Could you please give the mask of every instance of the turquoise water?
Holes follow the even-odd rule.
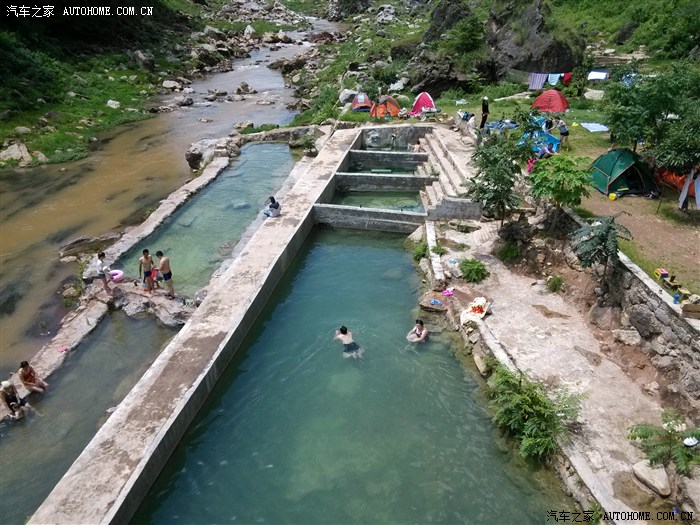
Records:
[[[372,233],[317,230],[280,285],[240,351],[178,447],[132,522],[137,523],[248,523],[335,524],[366,523],[544,523],[548,509],[571,508],[558,490],[546,487],[505,449],[491,422],[479,386],[454,360],[447,337],[436,333],[424,346],[409,345],[404,338],[414,321],[421,282],[400,237]],[[335,328],[345,323],[365,353],[363,360],[344,359],[339,342],[332,340]]]
[[[416,212],[423,212],[424,210],[419,194],[416,192],[401,192],[397,191],[387,192],[368,192],[359,191],[343,193],[336,192],[332,199],[332,204],[375,208],[392,209]]]
[[[138,261],[143,249],[148,249],[157,265],[156,251],[160,250],[170,258],[176,293],[190,295],[207,285],[213,272],[226,257],[230,256],[233,247],[246,227],[264,208],[267,198],[280,188],[294,165],[288,144],[273,143],[249,144],[243,148],[240,156],[211,183],[171,216],[153,233],[122,257],[116,266],[125,268],[127,276],[138,277]]]
[[[58,371],[48,379],[51,388],[42,396],[32,394],[28,399],[38,412],[21,421],[1,420],[0,429],[0,520],[3,524],[21,525],[38,507],[92,438],[107,416],[107,409],[117,406],[176,332],[147,317],[135,319],[126,317],[122,312],[113,312],[86,338]]]

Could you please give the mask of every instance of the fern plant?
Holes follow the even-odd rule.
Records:
[[[572,235],[572,249],[579,259],[583,267],[590,267],[596,263],[605,265],[603,275],[605,275],[609,261],[618,262],[618,249],[619,239],[631,240],[631,233],[627,228],[615,222],[620,213],[612,216],[596,218],[575,231]]]
[[[567,435],[568,431],[567,423],[576,419],[580,411],[581,395],[574,395],[563,389],[558,390],[552,398],[548,397],[544,388],[541,384],[529,380],[521,373],[517,375],[501,365],[497,365],[489,383],[492,388],[490,393],[496,410],[493,421],[503,430],[520,441],[519,452],[525,458],[544,459],[556,450],[558,439]]]
[[[466,259],[461,261],[460,266],[460,270],[464,279],[470,282],[476,283],[480,282],[490,275],[489,272],[483,263],[475,259]]]
[[[674,410],[670,409],[663,412],[661,417],[662,425],[642,424],[633,425],[630,429],[629,436],[630,440],[638,440],[641,447],[651,465],[662,465],[667,466],[673,462],[677,472],[683,476],[692,477],[692,466],[700,463],[700,446],[685,446],[684,440],[690,438],[700,441],[700,428],[687,429],[683,416]]]
[[[427,243],[423,240],[419,241],[414,248],[413,256],[414,260],[418,261],[428,255],[428,247]]]

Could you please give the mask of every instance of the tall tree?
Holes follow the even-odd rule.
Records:
[[[535,164],[530,177],[530,194],[536,197],[548,199],[554,206],[554,215],[550,227],[550,232],[554,231],[558,222],[562,206],[572,206],[580,204],[582,198],[588,195],[588,188],[591,182],[591,177],[588,170],[580,168],[580,164],[584,159],[564,157],[560,155],[540,160]]]
[[[612,216],[595,218],[577,230],[572,235],[572,249],[579,259],[583,267],[590,267],[594,264],[604,264],[603,279],[605,279],[609,262],[616,262],[618,258],[619,239],[631,240],[631,233],[627,228],[615,222],[619,214]]]

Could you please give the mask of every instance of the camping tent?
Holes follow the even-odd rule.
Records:
[[[401,109],[400,105],[394,98],[389,95],[382,95],[377,102],[373,103],[370,113],[372,117],[382,118],[386,116],[397,117]]]
[[[687,178],[687,174],[679,174],[669,170],[657,169],[655,172],[657,182],[672,189],[677,192],[681,193],[686,183]],[[689,184],[688,196],[695,198],[696,194],[694,184]]]
[[[426,92],[422,92],[415,98],[410,115],[421,115],[424,111],[431,112],[437,111],[435,104],[431,96]]]
[[[369,112],[372,106],[372,102],[366,93],[357,93],[353,99],[351,107],[353,111],[364,112]]]
[[[536,108],[543,112],[552,112],[550,113],[564,112],[569,106],[568,102],[564,96],[560,91],[553,89],[544,91],[540,96],[538,96],[532,104],[531,108]]]
[[[619,196],[627,194],[647,194],[653,191],[658,193],[658,188],[653,178],[652,173],[647,163],[638,155],[627,149],[614,149],[602,155],[593,162],[591,170],[593,184],[598,190],[607,195],[613,193]]]

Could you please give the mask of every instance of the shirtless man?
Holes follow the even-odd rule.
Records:
[[[159,263],[158,267],[154,269],[160,272],[162,275],[168,290],[168,294],[166,296],[171,299],[175,298],[173,281],[172,280],[172,273],[170,265],[170,261],[169,257],[165,256],[162,251],[157,251],[156,255],[159,259]]]
[[[363,352],[353,339],[352,332],[349,332],[346,326],[341,326],[335,333],[334,340],[336,339],[340,340],[343,345],[343,356],[346,358],[352,357],[361,359]]]
[[[49,386],[46,382],[41,379],[33,368],[27,361],[22,361],[18,373],[19,379],[27,390],[39,393],[43,393]]]
[[[149,293],[153,291],[153,280],[151,274],[154,267],[154,263],[152,258],[149,254],[149,250],[144,248],[142,257],[139,260],[139,279],[143,269],[143,280],[146,285],[146,289]]]

